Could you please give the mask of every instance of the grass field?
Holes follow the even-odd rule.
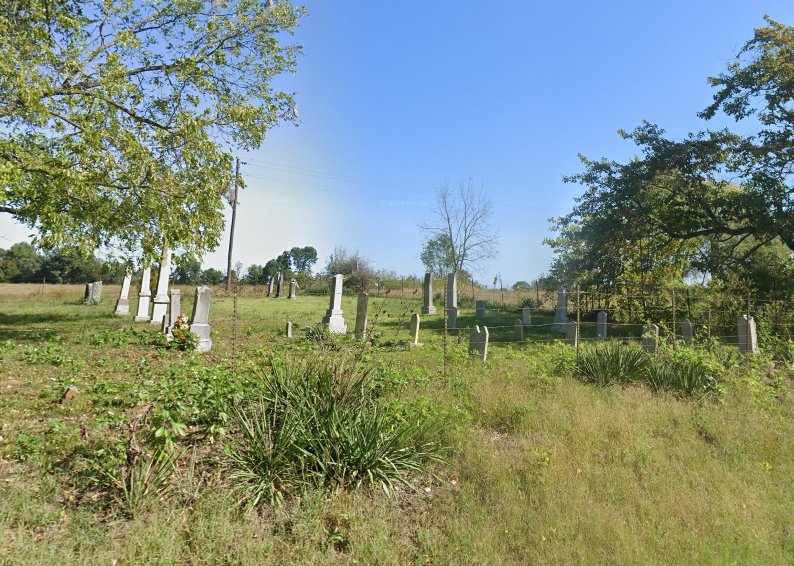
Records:
[[[325,297],[277,300],[248,295],[237,300],[219,293],[211,305],[213,350],[201,355],[164,348],[157,326],[112,316],[116,288],[106,285],[101,306],[83,307],[81,286],[2,285],[0,301],[0,564],[496,564],[591,563],[794,564],[794,389],[791,363],[764,357],[740,358],[729,351],[719,356],[719,391],[702,396],[659,392],[639,383],[599,387],[577,378],[575,351],[561,342],[513,343],[509,328],[495,330],[486,364],[467,356],[465,333],[451,333],[445,374],[441,316],[423,318],[420,349],[408,346],[408,319],[421,302],[401,297],[371,300],[372,345],[365,347],[346,337],[329,343],[304,339],[306,329],[317,325],[329,304]],[[228,406],[249,392],[262,360],[344,355],[376,370],[380,401],[407,422],[436,421],[435,438],[446,462],[430,462],[428,472],[414,471],[390,494],[366,482],[359,487],[326,486],[295,491],[278,504],[264,503],[247,512],[238,502],[227,464],[229,445],[238,435]],[[122,463],[131,423],[143,423],[177,460],[172,474],[137,507],[126,505],[107,477]],[[516,312],[490,313],[487,325],[512,326]],[[344,297],[343,309],[351,333],[355,317],[355,298]],[[182,310],[190,314],[191,289],[183,288]],[[295,323],[295,339],[283,337],[287,320]],[[461,328],[474,323],[473,310],[459,318]],[[67,386],[79,389],[74,398],[60,403]],[[536,339],[552,339],[538,326]]]

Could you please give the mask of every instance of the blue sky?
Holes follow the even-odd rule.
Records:
[[[705,124],[695,114],[710,102],[713,90],[705,80],[723,70],[767,14],[787,24],[794,24],[794,1],[675,0],[664,2],[480,2],[420,1],[389,2],[307,1],[309,12],[294,39],[305,47],[296,75],[283,80],[284,87],[296,93],[301,124],[272,130],[260,150],[241,155],[247,187],[240,197],[234,257],[245,265],[262,264],[292,246],[315,245],[323,263],[336,244],[358,252],[378,267],[416,276],[424,272],[418,257],[424,237],[416,225],[431,214],[436,186],[468,176],[484,187],[494,203],[494,222],[499,228],[500,254],[477,275],[485,283],[500,273],[505,283],[532,279],[548,269],[552,254],[542,240],[550,234],[548,218],[568,213],[581,187],[562,183],[561,176],[581,170],[577,155],[629,159],[634,148],[615,134],[619,128],[631,129],[647,118],[678,138],[693,130],[728,125],[722,117]],[[0,218],[0,248],[25,237],[26,230]],[[204,263],[224,270],[228,239]]]

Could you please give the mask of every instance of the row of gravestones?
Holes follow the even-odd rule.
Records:
[[[267,283],[267,297],[283,298],[284,286],[284,281],[283,274],[279,272],[276,277],[269,277]],[[293,300],[297,298],[297,290],[299,286],[298,283],[295,279],[291,279],[290,281],[288,298]]]

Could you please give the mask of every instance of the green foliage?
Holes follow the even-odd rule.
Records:
[[[657,390],[666,389],[690,395],[701,395],[719,390],[719,380],[725,372],[723,367],[707,352],[698,351],[686,348],[681,348],[674,350],[667,350],[657,357],[648,367],[646,371],[648,385]]]
[[[649,357],[642,349],[613,341],[598,344],[593,347],[581,347],[577,364],[577,371],[586,381],[601,385],[609,385],[615,383],[627,383],[642,380],[649,364]]]
[[[223,283],[225,279],[223,272],[215,268],[209,268],[202,271],[201,273],[199,283],[207,285],[217,285]]]
[[[171,331],[172,335],[170,345],[174,349],[182,351],[193,351],[198,347],[200,339],[198,335],[190,331],[190,326],[186,315],[180,314],[177,318]]]
[[[306,11],[288,2],[271,3],[260,0],[231,0],[197,3],[191,0],[152,0],[144,2],[108,2],[101,0],[78,0],[70,2],[5,2],[0,5],[0,32],[8,45],[0,64],[0,126],[6,134],[0,140],[0,186],[4,190],[0,210],[39,230],[39,241],[45,248],[71,243],[88,250],[115,244],[130,256],[154,255],[165,237],[171,246],[189,254],[215,248],[222,228],[222,195],[231,181],[232,148],[253,149],[261,144],[267,131],[282,121],[295,119],[292,95],[273,88],[275,77],[294,71],[300,47],[283,43]]]
[[[240,408],[235,418],[239,430],[228,450],[231,480],[240,482],[241,497],[249,508],[265,501],[280,501],[285,496],[309,487],[325,486],[348,487],[374,483],[390,493],[395,481],[408,482],[406,473],[423,470],[428,461],[441,459],[438,446],[431,437],[438,424],[431,420],[422,422],[400,420],[390,409],[379,402],[371,381],[371,369],[359,367],[341,358],[305,358],[300,361],[284,361],[272,359],[260,370],[264,394],[259,401]]]

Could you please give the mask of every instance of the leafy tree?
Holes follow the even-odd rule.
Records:
[[[556,220],[559,237],[550,241],[559,256],[552,273],[559,278],[565,269],[577,272],[577,276],[611,281],[637,279],[639,274],[657,282],[682,278],[688,271],[705,269],[718,276],[760,254],[780,255],[770,251],[781,243],[794,252],[794,176],[794,91],[791,78],[794,74],[794,28],[767,18],[767,26],[757,30],[725,73],[709,81],[719,89],[712,104],[699,115],[708,120],[721,110],[738,121],[758,118],[749,125],[761,125],[757,133],[741,136],[726,130],[696,132],[679,141],[666,138],[661,128],[646,122],[632,132],[620,134],[637,145],[641,155],[624,164],[608,160],[593,161],[582,158],[586,170],[567,179],[588,187],[570,215]]]
[[[360,292],[372,288],[377,280],[377,274],[371,266],[369,261],[361,257],[358,252],[350,253],[342,246],[336,246],[326,265],[325,272],[329,277],[338,274],[344,275],[344,283],[346,287],[353,291]]]
[[[14,244],[3,254],[2,263],[2,271],[7,281],[16,282],[31,282],[37,280],[41,281],[38,277],[42,259],[36,251],[34,245],[24,242]]]
[[[449,264],[454,272],[474,270],[498,254],[497,239],[497,231],[491,223],[492,210],[490,201],[482,188],[475,189],[471,178],[461,178],[453,191],[446,183],[439,186],[436,192],[437,201],[433,219],[419,225],[428,234],[434,254],[431,263],[428,267],[439,267],[432,262]]]
[[[307,275],[311,273],[311,269],[318,259],[317,250],[311,246],[306,246],[304,247],[293,247],[289,252],[290,258],[296,274],[303,275]]]
[[[533,288],[530,283],[522,280],[515,283],[511,287],[513,291],[522,292],[527,292],[532,290]]]
[[[427,239],[420,254],[420,258],[427,271],[439,277],[456,270],[453,248],[448,236],[445,234],[441,234]]]
[[[285,120],[295,119],[292,96],[273,87],[273,77],[293,71],[300,48],[280,41],[295,28],[304,11],[285,0],[142,0],[138,1],[74,0],[29,0],[0,2],[0,30],[5,48],[0,63],[0,210],[39,230],[39,243],[46,248],[71,243],[86,250],[115,245],[131,257],[143,253],[154,259],[164,237],[174,249],[196,254],[217,246],[222,226],[222,194],[231,181],[232,148],[255,149],[261,144],[268,129]]]
[[[172,278],[175,283],[182,284],[197,284],[200,280],[202,271],[200,261],[190,257],[180,257],[176,259],[172,273]]]
[[[210,285],[218,285],[225,281],[224,273],[219,270],[215,268],[209,268],[201,271],[200,282],[201,284]]]
[[[254,285],[263,284],[267,282],[267,277],[265,274],[265,268],[260,265],[253,264],[249,267],[245,278],[243,283]]]

